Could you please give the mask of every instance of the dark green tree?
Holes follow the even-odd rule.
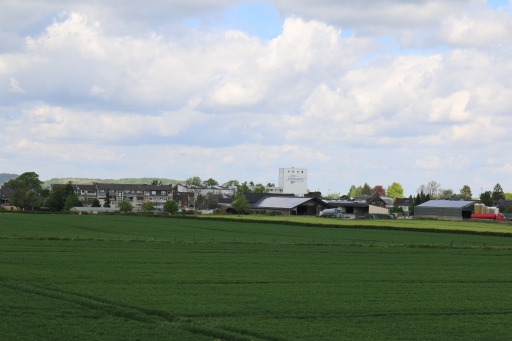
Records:
[[[159,185],[157,186],[163,185],[162,181],[160,179],[160,181],[156,179],[151,181],[151,185]]]
[[[11,206],[15,206],[20,208],[24,208],[25,206],[25,199],[27,191],[25,188],[21,187],[15,189],[10,198],[9,203]]]
[[[497,183],[494,188],[492,194],[492,199],[496,201],[501,200],[505,200],[505,195],[503,190],[500,184],[498,183]]]
[[[100,201],[96,198],[92,201],[91,207],[101,207],[101,205]]]
[[[480,194],[480,201],[485,205],[490,207],[493,206],[492,192],[491,191],[487,191]]]
[[[80,207],[82,206],[82,202],[79,199],[77,194],[76,193],[72,193],[68,195],[67,196],[64,205],[64,210],[67,211],[74,207]]]
[[[68,182],[68,184],[61,186],[57,186],[53,188],[48,197],[45,201],[45,206],[49,208],[53,211],[61,211],[64,207],[67,196],[73,193],[73,188],[71,182]]]
[[[363,186],[362,191],[362,195],[371,195],[373,194],[372,191],[371,187],[367,184],[369,183],[365,183]]]
[[[41,203],[41,199],[37,196],[37,194],[34,190],[30,189],[26,192],[25,197],[25,208],[33,211],[35,208],[39,208],[39,207]]]
[[[43,182],[39,180],[39,175],[34,172],[26,172],[14,179],[12,179],[4,183],[4,186],[13,189],[23,188],[27,189],[29,188],[33,188],[41,192],[42,188],[41,186]]]
[[[111,203],[110,198],[109,190],[107,190],[106,193],[105,201],[103,207],[109,208],[111,207]]]

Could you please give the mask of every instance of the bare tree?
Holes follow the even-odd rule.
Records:
[[[429,194],[431,198],[437,197],[440,189],[441,184],[435,181],[429,181],[425,187],[426,190],[426,194]]]

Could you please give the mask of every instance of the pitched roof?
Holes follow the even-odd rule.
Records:
[[[270,196],[264,198],[257,202],[251,205],[251,208],[256,209],[264,208],[267,209],[292,209],[305,203],[309,201],[314,201],[327,207],[328,205],[324,202],[317,198],[292,197],[278,197]]]
[[[462,201],[442,200],[430,200],[417,206],[418,207],[428,207],[447,208],[464,208],[475,204],[475,201]]]

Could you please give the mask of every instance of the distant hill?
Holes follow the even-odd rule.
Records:
[[[16,178],[20,175],[14,174],[4,173],[0,173],[0,186],[4,184],[3,183],[15,178]]]
[[[43,188],[48,188],[52,184],[65,184],[70,181],[74,184],[86,185],[87,184],[92,184],[95,182],[101,183],[124,184],[150,184],[154,180],[161,181],[163,185],[174,185],[185,181],[165,178],[154,178],[134,178],[112,179],[102,179],[80,178],[54,178],[47,180],[43,182]]]

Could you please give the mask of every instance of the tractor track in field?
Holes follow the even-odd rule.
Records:
[[[160,310],[148,309],[141,307],[125,304],[84,294],[77,293],[53,288],[44,288],[17,282],[12,282],[4,278],[0,278],[0,287],[8,288],[14,291],[40,296],[81,306],[92,310],[99,311],[114,317],[132,320],[143,323],[166,327],[181,329],[194,334],[198,334],[228,341],[288,341],[284,339],[242,329],[222,326],[220,327],[208,327],[195,324],[190,318],[179,317]]]

